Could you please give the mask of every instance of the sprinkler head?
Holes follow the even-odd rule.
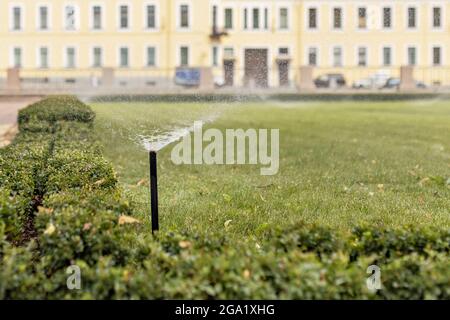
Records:
[[[157,178],[157,155],[156,151],[149,151],[150,174],[150,185],[151,207],[151,215],[152,233],[159,230],[159,222],[158,201]]]

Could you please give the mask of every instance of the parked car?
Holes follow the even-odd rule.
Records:
[[[400,81],[401,82],[399,78],[389,78],[381,89],[398,89],[400,85]],[[427,88],[427,85],[424,83],[420,81],[415,81],[416,87],[416,88],[423,89]]]
[[[343,87],[346,85],[346,81],[343,75],[341,74],[325,74],[318,77],[314,80],[314,83],[317,88],[336,88]]]
[[[380,88],[384,86],[390,77],[387,73],[380,72],[369,76],[368,78],[361,79],[354,82],[353,84],[353,88],[362,89],[369,89]]]

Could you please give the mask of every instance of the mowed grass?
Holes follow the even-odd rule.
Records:
[[[97,103],[91,105],[97,114],[96,132],[105,149],[105,154],[114,164],[123,187],[138,205],[137,215],[149,223],[148,157],[143,147],[139,145],[137,136],[183,124],[192,125],[194,120],[213,114],[220,114],[217,120],[204,126],[222,129],[231,128],[280,128],[280,170],[276,176],[260,176],[260,165],[174,165],[170,158],[174,143],[159,152],[160,225],[162,229],[220,233],[225,232],[233,237],[257,239],[273,226],[281,227],[300,221],[327,226],[346,232],[356,225],[363,224],[396,227],[413,224],[418,226],[429,225],[446,228],[450,226],[450,101],[416,101],[412,102],[361,102],[295,103],[273,102],[217,104],[211,103]]]

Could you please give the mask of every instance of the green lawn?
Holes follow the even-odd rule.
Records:
[[[147,183],[142,183],[141,179],[148,179],[148,159],[144,148],[137,143],[139,135],[150,135],[157,131],[184,124],[192,125],[194,120],[213,114],[219,118],[205,127],[226,128],[280,128],[280,172],[274,176],[260,176],[260,166],[240,165],[189,165],[175,166],[169,159],[173,144],[159,152],[159,182],[161,225],[163,229],[187,230],[201,232],[225,232],[236,237],[260,237],[270,225],[284,226],[300,220],[329,226],[344,231],[360,223],[395,227],[407,224],[450,227],[450,102],[438,101],[374,103],[370,102],[288,103],[278,102],[244,103],[181,103],[175,104],[153,103],[96,103],[91,105],[97,114],[96,131],[108,157],[115,166],[122,186],[137,203],[142,219],[149,216],[149,199]]]

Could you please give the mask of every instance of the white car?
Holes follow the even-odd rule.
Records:
[[[353,83],[353,88],[362,89],[367,89],[380,88],[384,86],[390,77],[391,76],[386,73],[376,73],[366,78],[358,80]]]

